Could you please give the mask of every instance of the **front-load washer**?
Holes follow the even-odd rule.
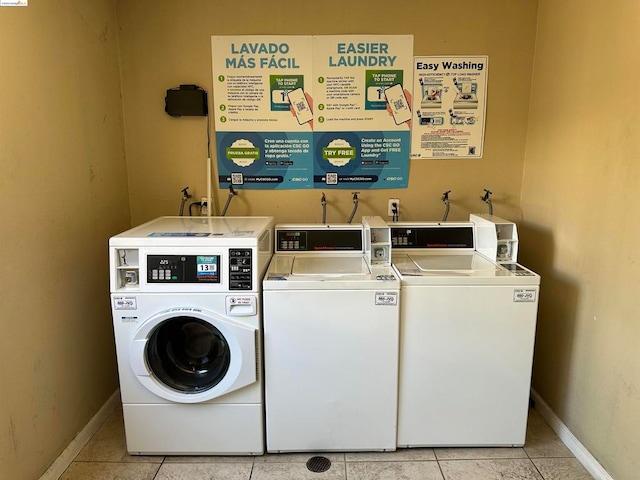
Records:
[[[399,390],[398,447],[445,446],[520,446],[525,443],[540,277],[522,266],[497,264],[476,251],[476,224],[472,222],[448,223],[398,223],[391,227],[393,256],[392,262],[401,280],[401,333]]]
[[[275,253],[263,282],[266,428],[267,452],[396,450],[399,301],[399,282],[390,265],[388,225],[379,219],[384,228],[372,229],[378,234],[373,243],[364,236],[372,231],[362,225],[336,224],[275,225]]]
[[[264,452],[263,389],[261,355],[261,281],[273,251],[273,219],[269,217],[162,217],[113,237],[109,241],[111,281],[111,301],[127,449],[131,454],[190,455],[258,455]]]

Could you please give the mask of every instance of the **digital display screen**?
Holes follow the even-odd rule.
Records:
[[[149,255],[147,258],[147,283],[221,283],[221,274],[220,255]]]
[[[218,270],[219,256],[196,256],[197,276],[198,280],[210,281],[219,279],[219,268]]]

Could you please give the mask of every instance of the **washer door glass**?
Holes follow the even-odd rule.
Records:
[[[159,381],[171,388],[181,392],[198,393],[212,388],[222,380],[228,371],[231,357],[228,342],[222,334],[216,327],[201,319],[188,316],[181,316],[171,318],[158,325],[150,335],[145,353],[148,366]]]

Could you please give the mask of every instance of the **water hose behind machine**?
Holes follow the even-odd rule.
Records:
[[[189,187],[187,185],[182,191],[182,197],[179,212],[179,216],[183,216],[184,212],[184,208],[186,201],[192,197],[192,195],[188,193],[188,191]]]
[[[327,203],[325,194],[323,191],[321,199],[322,211],[322,224],[326,224],[326,209]]]
[[[353,200],[354,206],[350,216],[347,223],[351,224],[356,212],[358,208],[358,196],[359,192],[352,192],[353,196]]]
[[[448,191],[444,192],[441,199],[445,205],[445,210],[442,221],[446,223],[448,216],[450,209],[449,192],[450,194],[451,190],[446,190]]]
[[[489,211],[489,215],[493,215],[493,208],[490,196],[492,193],[489,189],[484,189],[485,194],[481,198],[481,200],[485,202],[488,206]]]
[[[233,197],[237,195],[237,191],[236,193],[231,184],[229,187],[229,193],[221,214],[221,216],[225,216],[228,208]]]

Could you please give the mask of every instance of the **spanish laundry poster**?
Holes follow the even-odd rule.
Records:
[[[312,122],[308,117],[311,106],[302,101],[302,96],[311,92],[312,44],[310,36],[215,36],[211,37],[212,53],[214,108],[218,178],[219,185],[226,188],[230,185],[256,189],[280,189],[311,188],[312,145],[313,141]],[[292,98],[299,105],[298,116],[291,108]]]
[[[488,56],[457,56],[445,57],[414,57],[414,90],[412,115],[413,127],[410,155],[412,159],[470,158],[481,158],[483,153],[486,108]]]
[[[413,36],[404,35],[354,35],[350,36],[213,36],[211,40],[218,179],[220,187],[236,186],[261,189],[340,188],[353,190],[375,188],[403,188],[407,186],[410,150]]]

